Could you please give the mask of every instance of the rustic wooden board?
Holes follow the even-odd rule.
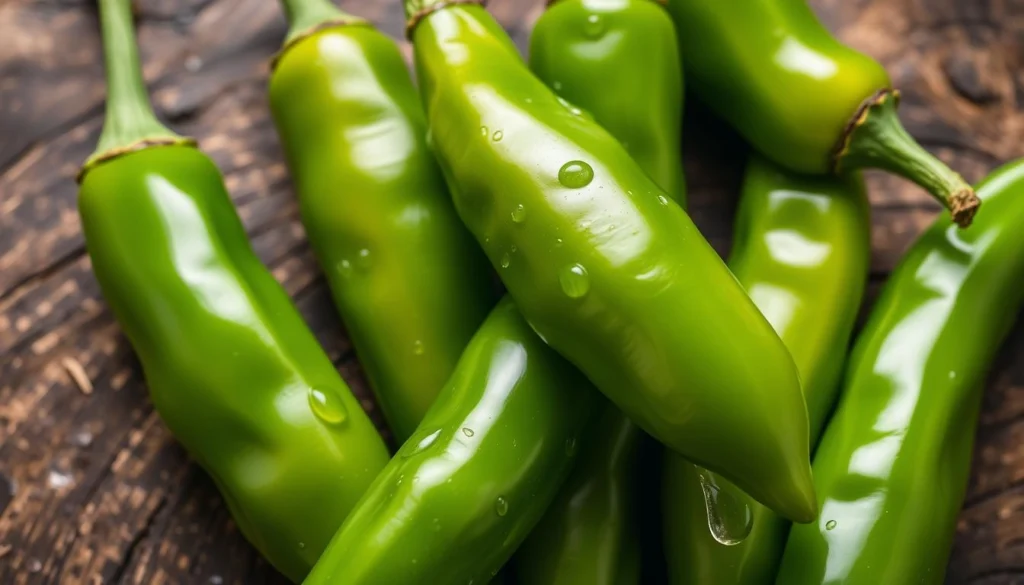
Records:
[[[74,173],[95,144],[101,120],[104,93],[95,8],[88,0],[8,0],[0,5],[0,583],[284,583],[241,538],[211,482],[185,455],[151,408],[137,363],[99,293],[86,256],[75,206]],[[291,294],[328,352],[378,422],[363,378],[306,243],[266,101],[267,60],[282,40],[285,26],[276,3],[266,0],[139,0],[138,12],[145,73],[161,116],[180,131],[194,135],[219,164],[258,253]],[[904,93],[903,117],[912,134],[974,181],[999,162],[1024,155],[1024,0],[818,0],[813,3],[828,24],[848,42],[883,61]],[[985,585],[1024,583],[1024,359],[1024,326],[1018,326],[991,378],[977,441],[974,471],[947,583]],[[719,250],[726,253],[744,147],[735,135],[702,113],[688,115],[686,162],[694,216]],[[920,190],[898,179],[870,174],[875,225],[871,298],[903,251],[938,210]],[[492,0],[490,7],[523,48],[543,0]],[[344,7],[373,19],[387,32],[400,39],[403,23],[397,0],[350,0]]]

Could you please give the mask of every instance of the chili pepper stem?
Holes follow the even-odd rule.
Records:
[[[361,24],[367,22],[363,19],[358,18],[339,9],[329,0],[281,0],[289,24],[289,28],[282,52],[295,43],[327,25]]]
[[[87,171],[103,161],[126,153],[156,145],[192,143],[192,139],[178,135],[158,121],[153,111],[142,76],[132,17],[130,0],[99,0],[99,6],[108,92],[104,125],[95,151],[85,162],[79,174],[79,181]]]
[[[418,23],[432,13],[452,5],[475,5],[484,6],[487,0],[404,0],[403,2],[407,19],[406,32],[407,38],[411,39],[413,30]]]
[[[833,161],[835,172],[841,172],[866,168],[879,168],[902,176],[922,186],[951,212],[954,221],[962,228],[969,226],[981,202],[972,189],[961,176],[928,152],[910,136],[900,122],[897,113],[900,92],[890,89],[883,89],[864,102],[849,124],[840,143]]]
[[[418,13],[428,10],[435,10],[450,2],[446,0],[404,0],[403,2],[407,18],[411,18]]]

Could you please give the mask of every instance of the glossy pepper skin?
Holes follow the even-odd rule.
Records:
[[[634,424],[612,405],[605,402],[595,425],[586,431],[578,461],[543,518],[516,554],[515,568],[518,582],[526,585],[563,584],[622,585],[640,583],[641,565],[637,501],[637,452],[645,436]]]
[[[529,63],[531,70],[561,97],[588,113],[623,145],[632,157],[665,192],[679,203],[685,203],[685,185],[681,163],[681,143],[683,83],[674,25],[665,8],[656,0],[555,0],[538,20],[531,35]]]
[[[969,225],[979,203],[971,187],[956,173],[926,151],[903,129],[896,112],[899,97],[882,65],[836,40],[817,18],[805,0],[667,0],[674,18],[688,84],[712,109],[735,127],[759,152],[795,172],[821,174],[868,168],[884,169],[916,182],[949,209],[960,225]]]
[[[389,459],[386,446],[280,286],[254,254],[216,166],[189,141],[160,126],[151,111],[140,76],[128,0],[100,0],[109,87],[107,118],[98,151],[82,169],[79,206],[88,253],[104,296],[139,357],[155,408],[176,438],[213,479],[243,534],[273,566],[298,583],[306,574],[348,512]]]
[[[299,197],[302,221],[359,358],[385,416],[400,444],[412,433],[448,377],[465,346],[497,299],[488,262],[456,215],[439,169],[425,142],[427,124],[405,64],[394,41],[365,22],[339,11],[326,0],[290,0],[285,4],[294,27],[270,79],[270,105]]]
[[[594,122],[565,107],[527,68],[509,38],[483,8],[474,4],[406,0],[418,74],[434,146],[460,216],[485,251],[525,318],[543,339],[575,365],[630,418],[656,438],[690,458],[733,479],[754,496],[793,520],[812,521],[816,505],[809,474],[807,419],[795,367],[780,340],[684,211],[658,188],[614,138]]]
[[[837,397],[842,369],[865,287],[870,259],[870,214],[865,189],[859,176],[835,177],[796,175],[755,154],[747,166],[735,228],[735,241],[728,265],[788,347],[800,371],[809,415],[812,446],[816,442]],[[757,504],[725,479],[709,478],[720,490],[716,498],[734,523],[723,526],[725,533],[751,531],[740,543],[726,547],[711,535],[699,470],[692,464],[670,453],[666,458],[664,496],[666,555],[671,584],[761,585],[772,582],[779,563],[790,523]],[[753,523],[751,528],[740,521],[748,509]]]
[[[969,229],[959,231],[942,217],[911,247],[886,284],[851,355],[840,403],[814,457],[815,482],[823,497],[822,513],[817,524],[794,527],[788,539],[777,583],[791,585],[831,583],[885,585],[942,583],[969,474],[975,431],[987,373],[1024,300],[1024,162],[1018,160],[997,170],[976,187],[987,211]]]
[[[470,342],[449,381],[413,436],[404,444],[342,526],[305,583],[309,585],[343,584],[350,585],[435,585],[488,583],[540,518],[572,466],[579,437],[588,423],[599,395],[583,376],[535,335],[508,297],[499,303]]]
[[[591,115],[622,144],[651,179],[683,206],[685,202],[680,147],[682,84],[674,27],[666,10],[651,0],[561,0],[550,5],[535,25],[531,39],[530,64],[532,71],[560,96]],[[638,468],[639,458],[654,446],[648,437],[613,405],[606,401],[599,422],[588,433],[580,459],[546,514],[516,555],[514,562],[520,582],[533,585],[560,584],[623,585],[640,582],[642,570],[641,548],[643,503],[637,501],[649,470]]]

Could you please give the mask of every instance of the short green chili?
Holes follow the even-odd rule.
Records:
[[[304,577],[350,509],[389,459],[384,443],[285,293],[253,252],[216,166],[195,147],[194,141],[174,134],[155,119],[142,81],[128,0],[99,0],[108,80],[107,115],[97,151],[86,162],[81,172],[79,206],[88,253],[105,298],[138,355],[156,410],[187,451],[211,475],[242,533],[272,565],[296,582]]]

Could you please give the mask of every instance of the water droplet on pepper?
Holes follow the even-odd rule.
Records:
[[[356,265],[359,270],[364,272],[370,268],[371,264],[371,254],[370,249],[364,248],[359,250],[356,261]]]
[[[588,16],[583,28],[585,36],[592,39],[600,38],[605,32],[606,28],[602,18],[596,14],[592,14]]]
[[[558,175],[558,179],[561,184],[568,188],[578,189],[586,186],[590,184],[594,177],[594,172],[592,167],[588,163],[577,160],[566,162],[560,169]]]
[[[311,410],[316,417],[325,423],[335,425],[344,423],[347,418],[347,413],[344,405],[341,399],[335,391],[331,389],[321,389],[313,387],[308,391],[308,400]]]
[[[512,212],[511,215],[513,222],[517,223],[521,223],[525,220],[526,216],[526,210],[523,204],[518,204]]]
[[[409,458],[425,451],[435,444],[441,433],[441,429],[438,429],[428,434],[418,441],[413,448],[403,451],[401,456],[404,458]]]
[[[735,491],[723,491],[718,484],[718,479],[714,474],[702,468],[695,466],[703,492],[709,529],[714,539],[724,546],[734,546],[740,543],[748,537],[753,527],[753,513],[749,503],[740,498]]]
[[[563,269],[559,275],[559,279],[563,292],[571,298],[580,298],[587,294],[590,287],[590,283],[588,274],[585,268],[579,264],[573,264]]]

